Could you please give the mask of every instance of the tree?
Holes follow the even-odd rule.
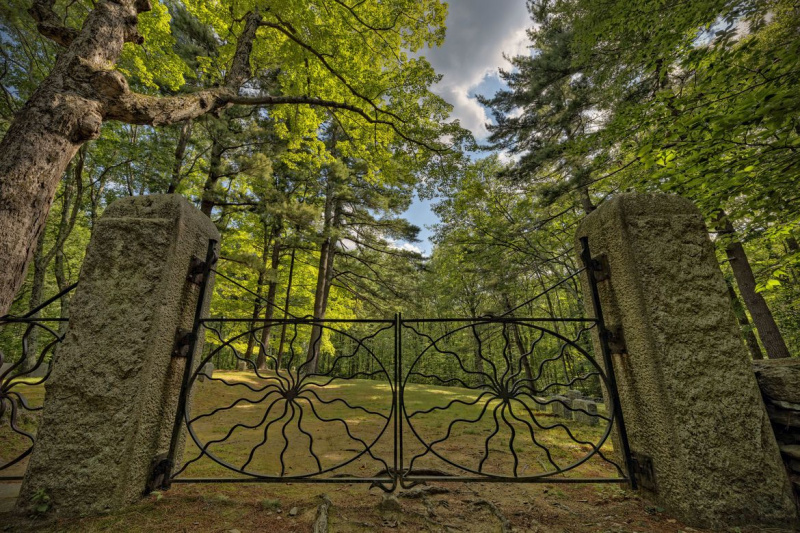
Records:
[[[436,77],[426,60],[409,56],[423,46],[439,44],[443,38],[444,7],[438,0],[374,2],[353,7],[339,0],[287,1],[278,6],[254,2],[208,5],[204,2],[185,2],[186,9],[215,32],[221,41],[219,61],[206,64],[206,72],[218,85],[184,94],[160,96],[132,90],[128,78],[137,78],[145,86],[157,87],[156,81],[176,89],[182,85],[185,65],[174,52],[167,8],[146,0],[101,1],[91,6],[84,18],[68,10],[71,3],[58,10],[55,0],[35,0],[30,11],[40,33],[62,48],[48,74],[16,116],[0,144],[0,257],[0,315],[6,312],[24,277],[62,174],[80,146],[100,135],[104,122],[160,126],[182,122],[223,110],[233,104],[266,106],[291,105],[289,110],[272,112],[282,119],[296,116],[301,126],[293,128],[300,138],[315,130],[323,118],[312,106],[350,112],[337,118],[352,132],[351,150],[413,141],[424,156],[424,147],[442,148],[437,140],[445,133],[435,124],[446,116],[447,106],[427,90]],[[279,68],[279,90],[267,92],[252,80],[255,73]],[[365,59],[363,49],[375,52]],[[141,46],[147,41],[147,54]]]
[[[800,198],[795,193],[798,176],[798,101],[794,87],[800,76],[800,43],[796,37],[800,14],[792,2],[752,0],[702,0],[695,2],[668,1],[658,6],[642,1],[536,0],[528,3],[536,28],[530,32],[535,48],[533,55],[513,58],[518,70],[504,75],[511,87],[486,100],[498,116],[492,140],[523,154],[513,173],[530,182],[552,183],[552,192],[543,189],[545,201],[590,184],[612,193],[618,189],[659,190],[685,195],[701,208],[713,228],[723,214],[728,223],[720,251],[738,258],[728,262],[769,357],[786,357],[789,353],[762,292],[778,286],[797,256],[788,252],[755,269],[743,246],[774,246],[790,237],[800,218]],[[571,122],[589,125],[584,128],[554,128]]]
[[[589,191],[591,170],[601,162],[593,152],[593,139],[596,135],[595,129],[600,121],[595,116],[597,92],[586,75],[584,65],[578,64],[574,55],[572,30],[559,19],[552,19],[532,8],[531,13],[536,27],[527,32],[537,53],[510,58],[514,70],[500,72],[501,77],[508,85],[508,89],[499,91],[491,98],[479,97],[479,101],[492,110],[496,123],[487,125],[492,148],[508,150],[511,155],[519,155],[518,163],[507,169],[509,175],[517,180],[534,181],[546,180],[554,191],[541,190],[550,198],[566,190],[577,190],[580,204],[585,213],[590,213],[595,207]]]

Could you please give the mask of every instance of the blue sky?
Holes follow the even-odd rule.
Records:
[[[428,51],[425,55],[437,72],[443,75],[442,81],[433,90],[455,107],[451,118],[460,120],[462,126],[471,130],[478,140],[484,140],[486,136],[485,124],[489,119],[485,111],[475,98],[475,94],[491,95],[503,86],[498,75],[498,68],[509,68],[509,64],[503,57],[504,53],[511,56],[526,53],[527,38],[524,31],[531,23],[523,0],[450,0],[449,5],[446,40],[443,46]],[[432,243],[428,240],[432,232],[427,228],[438,221],[430,208],[431,202],[416,200],[404,215],[412,223],[421,227],[420,237],[422,241],[414,245],[426,255],[431,253]]]

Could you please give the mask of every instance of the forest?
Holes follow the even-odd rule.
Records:
[[[147,0],[111,2],[5,0],[0,7],[0,273],[0,314],[23,315],[78,281],[83,256],[97,221],[111,201],[126,196],[172,193],[186,197],[215,223],[222,235],[211,317],[263,320],[303,317],[322,319],[387,319],[395,315],[428,318],[498,316],[577,318],[586,314],[577,278],[535,298],[581,268],[573,235],[582,218],[613,196],[628,191],[667,192],[691,199],[703,212],[728,285],[731,306],[752,359],[787,358],[800,353],[800,248],[798,244],[800,155],[800,5],[790,0],[633,0],[529,0],[528,53],[511,57],[512,68],[500,72],[505,87],[479,101],[491,114],[488,139],[477,139],[449,115],[453,107],[434,91],[439,78],[424,53],[445,41],[448,5],[438,0],[349,1]],[[421,227],[404,215],[415,198],[430,200],[439,222],[433,228],[433,250],[427,257],[413,250]],[[259,335],[244,335],[237,346],[243,357],[263,366],[265,354],[281,352],[285,337],[262,327]],[[34,315],[68,317],[69,296]],[[16,338],[3,334],[0,348],[14,357]],[[220,368],[234,368],[236,361],[221,354],[214,362]]]

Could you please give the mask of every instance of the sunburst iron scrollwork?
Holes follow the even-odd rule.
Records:
[[[0,321],[0,328],[24,327],[24,333],[18,337],[11,335],[11,339],[19,339],[18,355],[15,362],[7,363],[5,354],[0,349],[0,410],[0,441],[3,452],[0,456],[0,479],[29,456],[33,449],[38,421],[38,413],[43,409],[42,405],[34,405],[26,395],[26,390],[42,385],[50,376],[52,366],[44,362],[51,357],[55,348],[63,339],[63,335],[45,323],[47,319],[12,319],[7,321]],[[20,475],[12,475],[13,479]]]
[[[364,478],[389,491],[394,465],[384,458],[391,456],[395,387],[392,365],[376,355],[371,345],[383,339],[391,348],[394,328],[392,321],[358,322],[361,333],[357,334],[329,322],[299,319],[282,322],[273,321],[226,338],[212,319],[204,323],[214,336],[217,345],[200,362],[190,381],[190,389],[206,386],[216,387],[213,402],[195,406],[185,414],[185,424],[198,452],[173,475],[174,480],[204,456],[236,474],[264,481],[316,479],[326,477],[346,479]],[[205,363],[226,351],[245,367],[243,371],[219,377],[204,371]],[[266,326],[276,331],[284,326],[288,329],[285,352],[280,356],[269,352],[259,339]],[[258,368],[255,361],[243,357],[237,346],[251,336],[266,355],[266,368]],[[308,339],[315,339],[317,352],[323,351],[315,370],[308,361]],[[364,397],[354,380],[371,380],[374,396]],[[324,340],[336,337],[337,342],[326,351],[319,349]],[[339,324],[350,328],[354,324]]]
[[[441,320],[404,321],[406,343],[418,346],[404,376],[401,410],[405,424],[413,436],[407,445],[409,458],[404,462],[405,484],[413,484],[416,472],[430,471],[436,463],[447,469],[437,475],[457,477],[472,476],[489,480],[535,480],[564,475],[597,456],[607,470],[625,477],[619,465],[601,450],[611,434],[614,412],[590,412],[581,404],[558,395],[568,390],[598,396],[609,388],[606,373],[587,350],[587,332],[597,325],[591,319],[580,325],[573,339],[533,320],[488,318],[461,321]],[[443,397],[432,407],[415,404],[414,395],[425,394],[425,387],[433,387]],[[592,424],[573,422],[572,418],[583,418]]]

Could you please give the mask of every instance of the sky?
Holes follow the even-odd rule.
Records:
[[[531,24],[524,0],[449,0],[446,38],[443,45],[424,54],[438,73],[444,77],[432,90],[455,107],[450,119],[459,119],[462,126],[472,131],[478,141],[485,140],[487,133],[485,125],[489,120],[486,111],[475,98],[476,93],[490,96],[503,86],[498,75],[498,68],[510,68],[509,63],[503,58],[503,54],[511,56],[526,53],[527,40],[525,30]],[[431,202],[416,199],[403,216],[422,229],[419,243],[397,243],[402,247],[414,247],[426,255],[430,254],[433,244],[428,240],[432,232],[427,227],[439,221],[431,210]]]

